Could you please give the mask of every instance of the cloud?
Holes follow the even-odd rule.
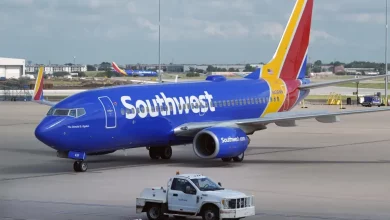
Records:
[[[314,43],[319,41],[323,42],[322,40],[326,41],[328,43],[335,44],[339,45],[345,43],[344,40],[338,38],[334,36],[333,36],[327,32],[322,30],[312,30],[311,33],[310,39],[310,43]]]
[[[263,22],[263,23],[257,26],[255,34],[259,36],[265,36],[269,37],[273,40],[280,40],[280,39],[282,36],[285,28],[286,27],[281,24],[276,22]]]
[[[384,24],[386,18],[384,13],[350,13],[352,14],[348,14],[342,15],[342,19],[345,21],[361,23],[371,23]]]
[[[100,63],[103,55],[108,59],[118,56],[118,63],[136,62],[155,62],[155,58],[141,51],[156,50],[158,39],[158,0],[12,0],[0,0],[0,46],[2,50],[2,56],[11,56],[24,57],[41,62],[48,60],[66,60],[75,50],[85,54],[85,62]],[[161,0],[161,40],[164,46],[171,49],[163,51],[163,57],[173,58],[178,62],[200,62],[205,61],[227,63],[253,59],[266,60],[276,47],[282,35],[295,2],[291,0],[175,0]],[[318,59],[333,59],[334,52],[324,53],[324,46],[330,51],[336,51],[347,47],[350,54],[344,58],[352,59],[361,49],[360,45],[368,45],[379,54],[383,53],[381,46],[383,39],[385,17],[383,1],[349,0],[327,0],[325,1],[315,1],[311,37],[312,52],[320,54]],[[44,50],[53,51],[51,58],[45,53],[37,54],[36,51],[42,49],[44,45],[52,45]],[[244,48],[246,52],[236,56],[231,55],[233,48],[240,50]],[[135,53],[127,53],[125,49],[130,49]],[[97,50],[105,51],[101,54],[93,52]],[[266,52],[258,54],[259,49]]]

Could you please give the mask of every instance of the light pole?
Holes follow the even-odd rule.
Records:
[[[159,1],[159,51],[158,49],[159,53],[159,56],[158,61],[159,59],[158,63],[159,61],[159,74],[158,72],[159,76],[158,74],[159,78],[159,82],[161,83],[162,82],[161,73],[161,61],[160,56],[161,56],[160,41],[160,0]]]
[[[386,0],[386,26],[385,43],[385,75],[386,73],[385,82],[385,106],[388,106],[388,96],[387,92],[388,88],[388,76],[387,78],[388,71],[387,54],[388,34],[388,21],[387,14],[388,0]]]

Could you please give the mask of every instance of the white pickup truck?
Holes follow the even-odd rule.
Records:
[[[206,176],[195,174],[183,174],[181,175],[177,173],[177,175],[169,179],[166,190],[162,187],[148,188],[144,189],[140,197],[136,198],[136,213],[146,212],[147,216],[149,220],[159,220],[171,215],[177,217],[201,216],[205,220],[238,219],[255,215],[254,198],[243,193],[222,188],[220,183],[217,184]]]

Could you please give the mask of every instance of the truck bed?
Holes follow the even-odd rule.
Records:
[[[136,205],[137,213],[141,213],[143,211],[142,210],[147,202],[158,203],[166,203],[167,201],[167,191],[161,187],[162,188],[156,187],[152,187],[154,188],[147,188],[143,190],[140,196],[136,198]]]

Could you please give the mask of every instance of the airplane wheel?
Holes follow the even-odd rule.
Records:
[[[153,148],[153,147],[149,149],[149,155],[151,159],[159,159],[160,157],[158,150],[158,148]]]
[[[73,167],[75,172],[86,172],[88,168],[88,166],[86,162],[82,161],[75,161]]]
[[[220,159],[224,162],[229,162],[233,159],[230,157],[226,158],[222,158]]]
[[[235,157],[233,157],[233,161],[238,162],[242,162],[244,159],[244,151],[243,153]]]
[[[162,159],[170,159],[172,155],[172,150],[171,146],[168,146],[163,148],[162,147],[160,155]]]

